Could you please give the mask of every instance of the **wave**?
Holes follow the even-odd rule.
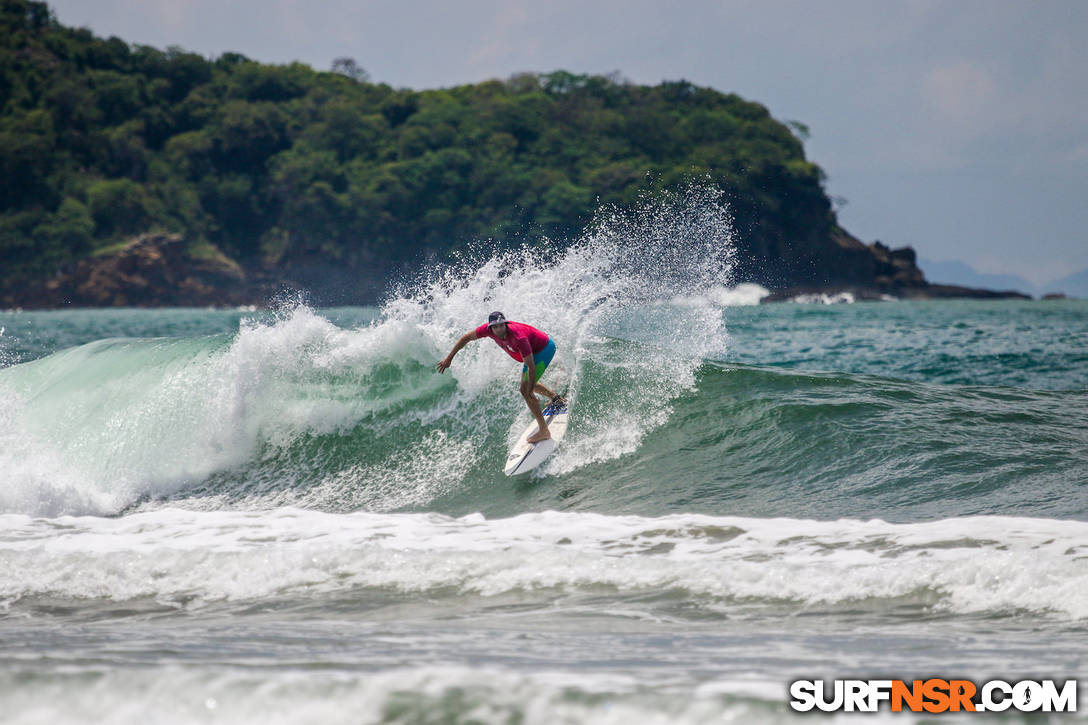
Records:
[[[415,326],[392,319],[355,329],[341,329],[307,308],[297,308],[271,325],[249,324],[238,335],[176,340],[105,340],[2,371],[6,394],[0,403],[1,510],[41,515],[109,513],[170,504],[203,509],[297,506],[334,511],[430,510],[507,516],[547,508],[654,514],[676,511],[774,516],[869,517],[906,521],[961,515],[1013,513],[1062,518],[1088,515],[1080,495],[1088,467],[1082,429],[1069,423],[1088,414],[1083,395],[1073,392],[937,385],[862,375],[802,372],[713,362],[687,363],[645,343],[584,336],[574,365],[557,375],[568,384],[577,381],[575,415],[567,442],[534,479],[510,480],[500,474],[506,446],[527,419],[503,359],[482,345],[458,358],[452,376],[437,376],[431,366],[442,350]]]
[[[514,597],[521,611],[576,608],[606,592],[612,610],[627,616],[672,620],[728,618],[807,611],[946,616],[1013,616],[1022,611],[1076,620],[1088,619],[1087,523],[1015,517],[970,517],[912,524],[851,520],[825,521],[684,515],[653,517],[547,512],[490,520],[478,514],[457,518],[434,514],[333,514],[295,509],[255,512],[201,512],[167,509],[111,519],[66,517],[49,521],[11,514],[0,517],[0,557],[9,573],[0,584],[0,599],[8,609],[64,601],[67,607],[99,608],[102,602],[150,603],[173,610],[223,606],[231,610],[262,606],[307,606],[335,612],[338,596],[357,609],[377,600],[384,606],[425,601],[463,617]]]
[[[716,286],[697,296],[684,295],[673,300],[674,304],[702,306],[709,304],[725,307],[746,307],[759,305],[762,300],[771,294],[769,290],[757,284],[749,283],[743,283],[734,287]]]
[[[998,387],[937,385],[862,375],[804,372],[712,362],[691,363],[649,343],[586,335],[556,378],[576,386],[575,414],[567,441],[534,479],[507,479],[500,472],[507,444],[528,419],[503,359],[482,344],[458,357],[452,375],[438,376],[432,366],[442,349],[416,325],[392,318],[356,329],[341,329],[311,310],[298,307],[272,324],[248,324],[236,335],[189,339],[105,340],[2,371],[0,510],[41,515],[112,513],[168,505],[210,510],[296,506],[342,512],[416,510],[508,516],[547,508],[653,515],[676,511],[764,516],[871,517],[906,522],[963,515],[1014,513],[1059,518],[1088,516],[1080,490],[1087,482],[1088,460],[1081,427],[1088,405],[1077,391],[1031,391]]]
[[[471,722],[549,725],[556,722],[619,725],[636,722],[648,725],[699,724],[731,722],[791,723],[798,720],[783,704],[783,685],[749,677],[686,686],[662,678],[651,688],[634,676],[595,672],[517,672],[494,666],[400,666],[379,673],[362,670],[344,672],[315,668],[299,671],[253,667],[108,669],[86,664],[49,677],[29,676],[20,671],[0,673],[0,686],[12,725],[27,723],[147,722],[147,712],[170,713],[156,722],[201,722],[214,719],[233,723],[290,724],[301,722],[356,723]]]
[[[813,293],[797,295],[789,299],[790,302],[801,304],[820,304],[824,305],[841,304],[852,304],[856,302],[856,297],[852,292],[847,291],[832,294],[824,293]]]

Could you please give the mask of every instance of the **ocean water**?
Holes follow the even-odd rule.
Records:
[[[910,302],[754,305],[759,291],[729,284],[732,239],[727,209],[698,195],[652,203],[631,216],[605,214],[572,246],[501,253],[478,247],[456,263],[393,290],[380,308],[313,309],[289,300],[274,310],[137,310],[0,312],[0,720],[6,723],[745,723],[801,720],[788,707],[788,683],[798,678],[1077,678],[1088,656],[1088,302]],[[568,390],[573,400],[569,437],[539,472],[514,480],[501,474],[507,444],[529,420],[517,392],[518,366],[487,340],[464,349],[446,375],[435,374],[434,362],[494,308],[551,332],[560,350],[545,380]]]

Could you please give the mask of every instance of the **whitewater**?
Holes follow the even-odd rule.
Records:
[[[604,208],[579,239],[508,250],[479,243],[448,264],[393,286],[380,308],[314,309],[301,296],[284,298],[271,310],[78,310],[0,313],[0,706],[4,722],[696,723],[793,721],[786,690],[795,678],[1075,678],[1084,670],[1088,625],[1088,302],[906,302],[758,305],[764,289],[732,283],[735,242],[728,209],[714,191],[693,189],[623,212]],[[501,473],[507,446],[530,420],[517,390],[518,369],[495,345],[469,345],[444,377],[433,364],[494,308],[548,331],[560,346],[546,383],[570,390],[574,410],[565,444],[532,476],[510,480]]]

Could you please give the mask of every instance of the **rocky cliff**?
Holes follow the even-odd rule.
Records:
[[[68,306],[87,307],[134,307],[232,305],[251,304],[267,295],[272,288],[268,280],[253,280],[235,263],[212,250],[208,255],[194,256],[179,235],[147,234],[135,238],[120,248],[101,255],[82,259],[61,269],[53,277],[35,281],[8,293],[2,301],[6,307],[53,308]]]
[[[363,273],[339,265],[317,262],[286,269],[244,269],[211,246],[193,254],[180,236],[160,233],[139,236],[115,250],[70,264],[48,279],[32,282],[0,298],[0,305],[11,308],[213,306],[268,305],[282,291],[302,291],[316,304],[376,304],[384,291],[385,274],[374,269]],[[1027,297],[1023,294],[929,284],[917,264],[913,248],[891,249],[878,241],[868,245],[841,231],[835,235],[836,251],[818,262],[826,266],[811,270],[825,284],[776,286],[767,301],[784,300],[807,294],[833,294],[848,292],[859,300],[948,298],[957,297],[982,298]],[[756,278],[763,285],[768,280]]]

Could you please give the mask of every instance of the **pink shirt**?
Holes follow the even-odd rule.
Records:
[[[480,325],[475,331],[477,338],[490,337],[513,358],[520,362],[524,362],[524,358],[528,353],[537,354],[547,346],[549,339],[547,334],[527,324],[507,320],[508,333],[506,339],[501,339],[493,333],[487,324]]]

